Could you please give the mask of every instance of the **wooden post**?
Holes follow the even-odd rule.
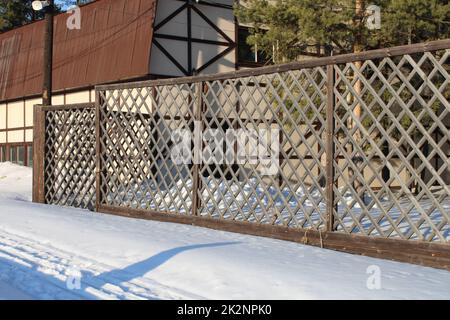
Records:
[[[201,127],[199,133],[197,129],[198,123],[199,120],[201,122],[203,103],[202,95],[204,82],[200,82],[196,84],[195,96],[194,111],[194,119],[197,123],[197,127],[194,123],[194,132],[193,138],[194,142],[193,157],[193,172],[192,170],[193,178],[193,184],[192,213],[193,216],[197,216],[200,205],[201,200],[199,194],[201,188],[200,179],[200,161],[202,161],[201,152],[202,141],[199,135],[202,131]]]
[[[363,60],[353,62],[356,70],[358,70],[353,72],[353,76],[355,81],[353,87],[354,91],[353,100],[355,104],[353,111],[353,117],[350,121],[349,131],[356,128],[353,135],[353,143],[362,148],[362,133],[357,122],[362,120],[362,106],[358,99],[362,98],[363,84],[361,80],[358,77],[357,71],[362,73]],[[360,53],[364,51],[365,40],[363,31],[364,29],[364,19],[366,4],[366,0],[355,0],[355,18],[354,23],[357,29],[355,34],[354,53]],[[349,170],[349,175],[352,180],[352,184],[358,195],[364,203],[366,203],[365,196],[365,192],[363,187],[365,182],[364,179],[364,169],[361,173],[363,177],[362,181],[357,176],[350,165]],[[361,165],[364,154],[360,154],[360,152],[356,152],[355,156],[352,157],[352,161],[356,168],[356,170],[360,170]],[[352,154],[355,148],[352,147],[350,151]]]
[[[279,128],[278,142],[279,146],[278,155],[279,156],[278,163],[279,168],[278,177],[278,187],[281,192],[283,185],[283,173],[284,155],[282,154],[283,146],[283,138],[284,130],[283,125],[284,127],[283,118],[284,116],[282,111],[281,110],[278,114],[279,121],[280,119],[281,128]],[[289,155],[287,159],[288,162],[289,160]]]
[[[239,144],[237,135],[236,134],[241,127],[240,122],[238,121],[234,121],[233,128],[235,137],[233,147],[233,158],[230,162],[231,162],[231,170],[233,174],[235,174],[238,180],[241,174],[239,170],[239,163],[240,159],[238,159]],[[235,87],[237,94],[237,99],[235,107],[236,113],[236,118],[231,121],[242,118],[241,117],[241,105],[240,101],[241,83],[239,80],[236,84],[235,82]],[[232,179],[231,175],[230,173],[230,178]],[[223,80],[221,83],[223,84]],[[225,153],[226,155],[226,151],[225,149]]]
[[[34,106],[33,114],[34,112],[33,147],[33,187],[32,198],[33,202],[41,203],[45,203],[45,178],[44,174],[45,166],[45,111],[42,110],[42,106]],[[52,80],[53,58],[53,44],[54,22],[54,0],[50,0],[45,12],[45,23],[44,46],[43,70],[42,104],[49,107],[52,103]]]
[[[43,82],[42,101],[43,105],[48,106],[52,104],[52,80],[53,58],[53,53],[54,13],[54,0],[50,0],[49,5],[45,10],[45,26],[44,45]]]
[[[334,189],[335,172],[334,171],[334,159],[335,153],[334,136],[335,126],[334,115],[335,99],[334,90],[335,80],[334,65],[327,65],[327,100],[326,119],[327,123],[326,138],[326,185],[327,219],[328,217],[327,226],[327,231],[334,231],[334,224],[335,220],[334,213],[335,209],[334,202],[335,198]]]
[[[96,172],[95,170],[96,178],[96,198],[95,209],[98,213],[99,208],[102,203],[101,180],[101,145],[100,138],[101,140],[101,135],[100,116],[101,118],[100,106],[101,104],[99,91],[96,90],[95,97],[95,114],[96,120],[95,118],[96,146],[96,151],[95,155],[96,163]]]
[[[45,111],[43,111],[41,105],[36,105],[33,112],[34,114],[33,122],[34,127],[33,132],[33,182],[32,201],[38,203],[45,203],[45,181],[44,177],[45,163]]]

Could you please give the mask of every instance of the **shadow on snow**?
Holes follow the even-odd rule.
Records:
[[[184,252],[199,249],[219,247],[238,244],[241,242],[219,242],[215,243],[200,244],[177,247],[160,252],[144,260],[135,263],[120,269],[115,269],[96,275],[89,271],[81,270],[80,289],[69,289],[66,282],[55,276],[50,268],[50,272],[44,272],[45,265],[42,265],[25,256],[20,256],[21,263],[9,254],[12,259],[0,258],[0,266],[1,280],[10,285],[37,299],[99,299],[99,297],[90,292],[89,288],[94,288],[108,295],[108,290],[101,289],[104,285],[110,284],[121,289],[123,294],[127,293],[128,289],[125,283],[141,277],[164,264],[175,256]],[[60,273],[65,277],[68,270],[64,270]],[[39,258],[37,253],[34,258]],[[147,291],[152,289],[145,287]]]

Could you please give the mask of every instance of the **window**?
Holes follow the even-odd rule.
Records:
[[[240,26],[238,30],[238,62],[241,64],[253,64],[262,65],[266,63],[267,59],[261,51],[258,52],[257,48],[252,48],[246,41],[249,35],[251,35],[249,27],[244,27]],[[255,56],[255,50],[258,53]]]
[[[6,146],[1,146],[0,149],[0,162],[5,162],[6,160]]]
[[[11,162],[19,165],[32,167],[33,163],[33,151],[32,144],[28,143],[26,143],[19,145],[17,144],[9,146],[7,145],[0,146],[0,162],[10,161]],[[10,152],[7,158],[7,150]]]
[[[18,154],[17,163],[22,166],[25,165],[25,146],[19,146],[17,147],[18,151]]]
[[[28,160],[27,165],[30,167],[34,166],[33,165],[33,147],[30,145],[28,145],[27,148],[27,156]]]
[[[17,147],[13,146],[11,146],[10,149],[10,157],[9,161],[11,161],[13,163],[17,163]]]

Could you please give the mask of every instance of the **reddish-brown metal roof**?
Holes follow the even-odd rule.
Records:
[[[60,14],[55,17],[53,83],[53,91],[91,86],[98,84],[140,77],[149,74],[150,54],[153,32],[152,28],[156,10],[156,0],[100,0],[81,7],[81,29],[68,30],[66,23],[69,14]],[[0,101],[39,94],[42,90],[42,85],[44,21],[40,21],[0,34]]]

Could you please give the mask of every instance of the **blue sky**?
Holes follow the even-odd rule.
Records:
[[[55,2],[57,5],[61,5],[62,9],[64,10],[71,6],[72,5],[76,4],[76,0],[55,0]]]

